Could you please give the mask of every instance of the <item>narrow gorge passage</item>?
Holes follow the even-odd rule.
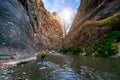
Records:
[[[120,80],[120,22],[120,0],[0,0],[0,80]],[[46,51],[48,55],[43,63],[39,57],[38,53]]]

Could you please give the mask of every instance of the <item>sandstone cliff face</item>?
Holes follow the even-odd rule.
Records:
[[[59,46],[63,38],[63,36],[64,30],[59,17],[57,13],[55,14],[57,15],[52,15],[44,8],[44,4],[43,6],[39,5],[38,6],[40,12],[41,18],[41,34],[45,44],[48,49],[57,49],[61,46]],[[37,3],[40,4],[42,3],[43,4],[42,2]]]
[[[88,0],[81,0],[81,4],[78,10],[78,12],[75,18],[70,31],[68,35],[67,35],[64,44],[65,42],[65,48],[71,48],[75,47],[79,45],[80,45],[85,49],[82,51],[89,51],[93,53],[97,53],[101,50],[97,50],[96,47],[96,43],[100,43],[98,48],[100,49],[104,49],[100,47],[102,46],[106,46],[105,39],[107,42],[106,37],[110,34],[114,33],[115,31],[119,33],[120,29],[120,20],[119,16],[120,18],[119,12],[120,14],[120,0]],[[110,43],[113,41],[108,42],[112,45],[108,45],[113,47],[114,47],[114,49],[113,51],[109,48],[107,43],[107,48],[104,48],[105,52],[102,52],[106,55],[110,53],[109,51],[111,50],[111,52],[116,53],[117,53],[117,46],[115,46],[115,45],[117,42]],[[118,37],[114,40],[118,41],[116,40],[120,37]],[[110,49],[108,50],[107,50],[108,48]],[[117,33],[116,35],[118,35]],[[116,15],[118,16],[115,16]],[[112,33],[109,33],[110,32]],[[100,42],[101,41],[103,42]],[[97,45],[98,47],[98,44]],[[114,46],[113,45],[114,44]]]
[[[55,19],[51,15],[44,7],[44,6],[41,0],[0,0],[0,60],[3,59],[12,59],[16,58],[17,59],[26,58],[32,56],[34,56],[34,51],[38,50],[39,51],[46,48],[53,49],[59,48],[61,46],[57,46],[61,43],[63,36],[63,29],[61,24]]]
[[[78,26],[76,25],[81,25],[83,23],[87,20],[89,20],[94,19],[94,20],[107,18],[108,17],[112,15],[117,12],[120,12],[119,7],[120,7],[119,4],[119,0],[89,0],[91,1],[87,0],[81,0],[81,4],[78,9],[78,13],[77,13],[75,18],[72,24],[72,26],[70,30],[70,31],[74,29],[76,27]]]
[[[34,36],[35,40],[35,45],[37,50],[48,48],[49,49],[55,49],[61,46],[58,46],[61,42],[64,35],[63,34],[64,32],[65,34],[64,29],[61,23],[60,19],[58,15],[54,15],[54,16],[49,13],[44,7],[44,5],[41,0],[26,0],[26,5],[25,3],[24,5],[25,1],[21,0],[19,1],[23,3],[22,4],[26,10],[29,16],[31,23],[33,27]]]
[[[63,39],[66,35],[66,32],[65,27],[63,27],[61,20],[57,12],[53,12],[52,15],[53,19],[57,20],[62,27]]]

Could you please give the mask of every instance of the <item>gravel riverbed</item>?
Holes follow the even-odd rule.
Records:
[[[8,79],[15,71],[16,65],[10,65],[4,64],[0,64],[0,80],[8,80]]]

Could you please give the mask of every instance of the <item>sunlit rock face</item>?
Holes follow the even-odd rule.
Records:
[[[56,15],[51,15],[50,12],[49,12],[45,9],[43,4],[41,0],[37,0],[39,1],[37,2],[40,15],[41,19],[41,27],[39,32],[41,32],[43,43],[45,44],[46,48],[51,49],[59,49],[60,46],[59,46],[61,43],[63,38],[63,34],[65,33],[63,29],[63,26],[62,25],[59,17],[57,13],[57,15],[55,14]],[[38,34],[40,33],[35,33]]]
[[[53,12],[52,15],[53,19],[57,20],[61,26],[62,28],[63,37],[65,37],[66,33],[65,27],[63,27],[61,20],[57,12]]]
[[[96,9],[94,8],[98,6],[98,0],[81,0],[81,1],[80,5],[78,9],[78,13],[76,15],[74,20],[72,24],[72,26],[70,30],[73,30],[75,26],[75,24],[77,24],[79,20],[83,18],[88,14],[94,9]]]
[[[71,30],[70,31],[66,38],[65,43],[65,47],[68,48],[72,48],[79,45],[83,45],[90,49],[93,49],[94,44],[97,40],[102,39],[107,35],[108,35],[108,32],[116,30],[120,31],[119,24],[120,26],[119,20],[119,16],[114,18],[115,17],[112,17],[112,16],[116,14],[116,13],[120,13],[120,0],[81,0],[81,4],[78,9],[78,11],[74,20],[72,24]],[[111,16],[113,19],[114,21],[115,22],[111,21],[108,21]],[[109,24],[105,25],[106,21],[112,24]],[[99,20],[103,20],[104,18],[104,21],[103,22]],[[108,27],[105,27],[106,26]]]
[[[98,20],[99,18],[99,20],[104,19],[114,14],[115,13],[116,13],[120,12],[120,0],[109,0],[107,4],[109,5],[104,5],[104,8],[100,11],[94,16],[93,16],[95,20],[96,18]]]
[[[57,45],[61,44],[63,37],[63,33],[65,33],[63,29],[63,27],[61,23],[60,18],[58,21],[59,16],[57,15],[56,15],[52,16],[45,8],[43,2],[40,0],[19,0],[22,4],[22,5],[27,12],[28,15],[30,19],[31,24],[32,24],[34,35],[35,43],[35,47],[37,51],[39,51],[45,49],[55,49],[57,48],[58,50],[58,47],[61,47]],[[57,16],[57,20],[55,17]]]
[[[75,18],[72,24],[72,26],[70,30],[71,31],[76,27],[78,26],[76,25],[81,25],[83,23],[87,20],[94,20],[103,19],[108,17],[112,15],[117,12],[120,12],[120,5],[119,7],[120,1],[118,0],[81,0],[81,3],[78,9],[78,13],[77,13]]]
[[[20,58],[27,57],[33,54],[29,53],[33,51],[34,44],[33,46],[33,30],[30,24],[30,21],[28,16],[27,16],[25,11],[21,5],[17,0],[0,0],[0,59],[2,58],[3,59],[16,58]],[[1,57],[2,55],[5,57]],[[19,56],[17,57],[14,56]]]

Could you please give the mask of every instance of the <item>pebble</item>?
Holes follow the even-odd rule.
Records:
[[[26,75],[28,73],[24,72],[23,71],[23,75]]]
[[[41,67],[40,69],[42,70],[48,68],[46,67]]]
[[[17,80],[22,80],[22,77],[18,77]]]
[[[2,65],[0,68],[0,80],[5,80],[11,75],[15,72],[15,67],[7,65]]]
[[[22,67],[24,67],[24,64],[21,64]]]

